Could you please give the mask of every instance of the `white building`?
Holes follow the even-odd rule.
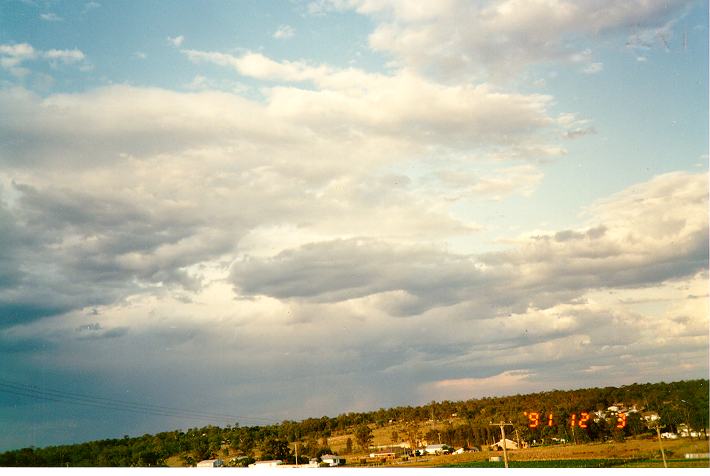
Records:
[[[327,463],[330,467],[346,465],[345,464],[345,459],[339,456],[326,454],[321,456],[321,460],[323,463]]]
[[[518,449],[518,444],[514,441],[510,440],[506,438],[505,441],[505,446],[506,450],[511,450]],[[502,439],[492,445],[490,445],[491,449],[495,450],[499,449],[503,449],[503,441]]]
[[[425,453],[428,454],[442,454],[449,451],[449,446],[444,444],[430,444],[432,445],[427,445],[424,449]]]
[[[222,467],[223,465],[223,461],[219,459],[210,459],[208,460],[203,460],[197,463],[196,466],[199,467]]]

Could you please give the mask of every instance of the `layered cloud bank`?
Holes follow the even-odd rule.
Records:
[[[280,57],[264,49],[195,45],[190,34],[160,35],[160,44],[199,80],[181,88],[123,82],[46,91],[32,86],[41,65],[55,75],[69,67],[88,75],[92,64],[86,48],[46,48],[19,41],[0,44],[0,246],[0,352],[7,357],[0,378],[23,374],[55,387],[71,381],[90,394],[125,394],[184,407],[242,408],[241,413],[276,420],[401,404],[551,388],[679,379],[707,375],[708,181],[705,165],[691,170],[685,157],[628,157],[646,170],[638,179],[617,180],[616,168],[600,175],[623,185],[610,192],[570,164],[591,164],[587,171],[623,154],[613,147],[615,133],[592,106],[585,109],[544,87],[540,65],[553,65],[573,77],[608,73],[599,45],[621,41],[623,51],[648,54],[650,39],[672,40],[676,25],[697,5],[692,2],[584,2],[550,1],[430,2],[332,1],[301,4],[303,15],[360,15],[372,22],[365,45],[386,64],[378,69]],[[280,44],[298,40],[308,29],[278,23],[265,34]],[[561,219],[570,191],[595,187],[594,198]],[[252,84],[239,92],[212,87],[209,72]],[[61,433],[65,422],[51,420],[42,431]],[[85,427],[90,419],[74,413],[66,419]],[[30,422],[36,407],[28,404],[20,414]],[[186,424],[161,421],[158,429]]]

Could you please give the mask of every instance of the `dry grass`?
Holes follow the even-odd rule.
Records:
[[[624,442],[600,443],[593,443],[578,445],[564,445],[514,450],[507,451],[510,461],[576,460],[583,459],[656,459],[661,460],[659,445],[657,440],[641,439],[629,439]],[[476,453],[468,453],[460,455],[430,456],[401,464],[405,466],[437,466],[478,461],[487,461],[490,456],[502,455],[502,452],[484,451]],[[710,448],[707,440],[680,439],[662,442],[668,459],[682,459],[685,453],[707,453]],[[687,467],[692,466],[707,467],[707,460],[701,461],[688,460],[687,462],[672,462],[670,466],[678,466]]]

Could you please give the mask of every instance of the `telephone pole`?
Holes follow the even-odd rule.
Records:
[[[522,446],[521,443],[518,429],[515,429],[516,437],[517,442],[519,450]]]
[[[499,423],[489,423],[489,426],[497,426],[501,429],[503,447],[504,465],[505,468],[509,468],[508,463],[506,443],[505,430],[505,426],[513,426],[512,422],[505,423],[502,419]]]
[[[662,444],[662,440],[660,432],[660,422],[656,422],[655,427],[657,434],[659,445],[661,452],[664,468],[668,468],[665,454],[664,449]]]

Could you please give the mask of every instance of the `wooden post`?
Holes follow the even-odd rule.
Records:
[[[656,424],[656,429],[658,438],[659,446],[661,451],[664,468],[668,468],[667,464],[664,450],[662,445],[660,431],[660,425]]]

